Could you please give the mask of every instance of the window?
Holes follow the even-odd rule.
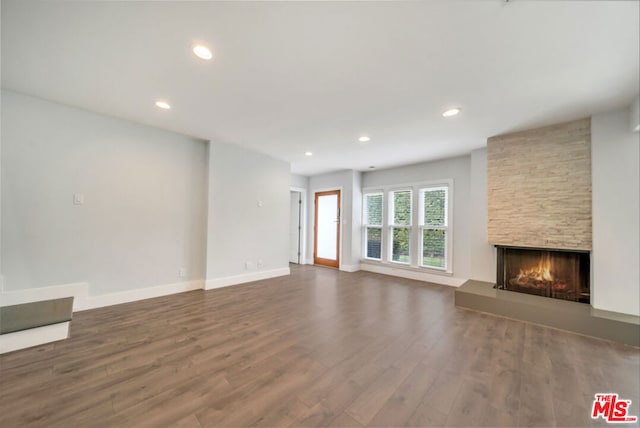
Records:
[[[421,241],[420,250],[420,258],[419,262],[420,266],[438,269],[447,270],[448,224],[448,187],[428,187],[420,189],[420,237]]]
[[[365,239],[365,258],[377,260],[381,260],[382,256],[382,237],[383,215],[383,199],[384,195],[381,191],[380,193],[373,193],[365,194],[364,213]]]
[[[390,223],[389,227],[391,251],[391,261],[401,263],[409,264],[411,255],[410,247],[411,241],[412,209],[412,190],[399,190],[390,192]]]
[[[452,274],[452,259],[451,200],[453,192],[453,180],[440,180],[435,182],[407,184],[400,188],[382,187],[363,191],[363,259],[375,262],[405,265],[407,269],[428,269]]]

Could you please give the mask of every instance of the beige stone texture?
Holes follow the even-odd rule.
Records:
[[[563,249],[591,250],[592,244],[591,150],[591,122],[590,117],[566,123],[493,137],[487,140],[488,190],[488,239],[491,244],[500,245]]]

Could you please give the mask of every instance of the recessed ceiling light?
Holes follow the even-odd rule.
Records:
[[[155,102],[155,105],[159,108],[167,110],[171,108],[171,106],[165,101],[160,100]]]
[[[369,169],[375,169],[375,166],[369,166]]]
[[[203,45],[197,45],[193,47],[193,51],[195,55],[202,59],[206,60],[210,60],[212,57],[212,53],[209,48]]]
[[[361,142],[368,142],[370,141],[370,137],[366,136],[363,136],[359,137],[358,141]]]
[[[460,113],[462,109],[458,108],[451,108],[442,113],[443,116],[446,117],[451,117],[456,115]]]
[[[307,156],[312,156],[313,154],[312,152],[308,151],[304,153],[306,157]]]

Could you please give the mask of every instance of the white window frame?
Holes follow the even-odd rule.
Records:
[[[411,266],[414,251],[412,243],[414,242],[413,235],[413,228],[415,213],[415,208],[414,197],[415,193],[412,187],[403,187],[389,190],[387,195],[388,205],[388,228],[387,237],[388,235],[387,261],[391,263]],[[408,192],[410,193],[411,215],[409,220],[409,225],[397,225],[393,223],[394,219],[394,213],[395,205],[393,195],[398,192]],[[409,232],[409,261],[405,262],[397,261],[393,261],[393,233],[394,229],[407,229]]]
[[[450,241],[450,185],[431,185],[429,186],[422,186],[419,188],[418,203],[419,242],[418,253],[418,263],[420,267],[430,269],[438,270],[446,272],[450,272],[449,266],[451,258],[449,250],[451,246]],[[424,249],[423,242],[425,229],[430,230],[443,230],[445,233],[445,254],[444,267],[432,266],[424,264]],[[430,225],[424,224],[424,195],[426,191],[446,190],[444,225]]]
[[[385,213],[385,195],[383,190],[376,190],[372,191],[363,192],[363,219],[362,223],[363,227],[363,258],[367,260],[380,261],[384,259],[384,246],[385,242],[383,229],[384,227],[386,214]],[[380,225],[376,225],[368,224],[367,196],[372,195],[381,195],[382,206],[381,209],[382,221]],[[380,258],[376,258],[368,257],[367,253],[368,249],[368,229],[379,229],[381,242],[380,253]]]
[[[454,179],[437,180],[364,188],[362,190],[364,205],[366,194],[383,192],[383,204],[387,203],[387,208],[383,208],[382,245],[381,260],[366,257],[366,221],[363,208],[363,225],[362,229],[363,239],[363,248],[361,258],[364,263],[393,266],[402,269],[449,276],[453,275],[453,251],[454,227],[453,221],[454,203]],[[422,229],[420,224],[422,216],[419,210],[423,209],[420,203],[421,189],[443,187],[448,187],[447,210],[447,216],[446,251],[445,268],[424,266],[422,262]],[[410,263],[396,262],[392,261],[392,245],[391,236],[394,225],[390,224],[393,220],[390,201],[392,197],[392,192],[412,189],[412,216],[410,236]]]

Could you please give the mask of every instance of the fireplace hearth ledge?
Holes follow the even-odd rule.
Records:
[[[542,325],[607,340],[640,347],[640,317],[595,309],[587,304],[495,289],[493,283],[473,280],[469,280],[455,290],[455,305],[462,308],[474,310],[508,318]]]

